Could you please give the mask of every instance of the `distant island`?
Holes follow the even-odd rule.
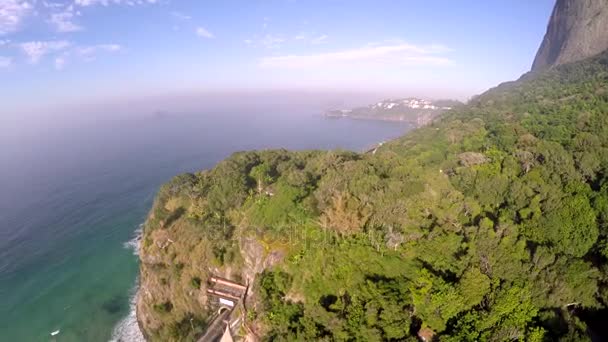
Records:
[[[464,104],[455,100],[429,100],[410,97],[412,98],[392,99],[388,99],[363,107],[359,107],[351,109],[336,109],[327,111],[324,115],[329,118],[347,118],[373,120],[394,121],[406,122],[419,127],[426,126],[432,122],[444,112],[453,108]]]

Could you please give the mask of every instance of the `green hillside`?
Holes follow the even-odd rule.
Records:
[[[248,297],[245,334],[254,334],[272,340],[416,340],[417,336],[436,336],[442,341],[589,340],[587,323],[600,316],[608,298],[608,53],[591,60],[565,65],[540,74],[530,74],[486,92],[458,110],[446,113],[443,119],[382,146],[373,155],[338,151],[262,151],[238,153],[218,164],[214,169],[177,177],[162,188],[146,226],[142,250],[142,286],[150,293],[139,302],[141,324],[153,340],[183,340],[201,333],[211,309],[196,291],[203,291],[208,274],[220,274],[242,282],[251,281],[253,295]]]

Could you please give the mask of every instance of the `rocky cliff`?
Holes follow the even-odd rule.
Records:
[[[549,22],[546,34],[534,61],[532,70],[536,71],[548,68],[553,66],[580,60],[596,55],[608,49],[608,1],[604,0],[557,0],[556,4]]]
[[[235,179],[235,172],[239,172],[258,157],[253,153],[235,155],[219,164],[211,171],[178,176],[161,188],[146,222],[140,252],[140,290],[137,303],[137,318],[140,326],[148,341],[194,341],[205,331],[219,307],[216,299],[207,295],[208,279],[212,276],[224,278],[253,286],[257,275],[284,259],[285,249],[281,244],[277,244],[247,223],[242,213],[226,210],[241,205],[247,196],[242,187],[225,184],[224,180],[232,183]],[[255,292],[246,295],[246,306],[254,311],[259,304]],[[250,334],[260,334],[262,330],[252,323],[238,335],[245,338]]]

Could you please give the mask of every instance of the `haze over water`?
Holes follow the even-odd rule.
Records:
[[[0,187],[4,190],[0,196],[0,297],[0,319],[3,324],[1,341],[53,341],[50,332],[61,330],[55,341],[108,341],[117,323],[129,313],[129,299],[133,295],[138,269],[137,259],[125,245],[144,220],[159,186],[176,174],[209,168],[235,151],[270,148],[307,149],[328,149],[339,148],[359,151],[378,142],[401,135],[409,128],[405,124],[383,122],[323,119],[317,109],[299,106],[295,109],[270,109],[191,111],[187,114],[161,114],[85,123],[63,122],[41,130],[31,126],[22,126],[3,136],[4,151],[0,155]]]

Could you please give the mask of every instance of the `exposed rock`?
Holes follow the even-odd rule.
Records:
[[[557,0],[543,41],[533,63],[532,70],[535,71],[566,63],[578,61],[598,54],[608,49],[608,1],[604,0]]]
[[[257,238],[253,237],[243,237],[240,242],[241,254],[243,257],[245,265],[244,275],[246,280],[253,279],[257,273],[261,273],[264,269],[265,254],[266,254],[264,246],[259,242]]]
[[[463,152],[465,153],[461,153],[458,157],[461,165],[466,167],[484,164],[490,161],[484,154],[476,152]]]
[[[256,275],[263,272],[266,269],[270,268],[283,260],[285,256],[285,252],[279,249],[275,250],[268,250],[259,239],[259,237],[253,236],[241,238],[240,246],[241,254],[244,260],[243,277],[248,281],[253,281]]]
[[[418,332],[418,335],[421,340],[421,341],[428,342],[432,341],[435,336],[435,332],[429,328],[427,327],[423,328]]]
[[[525,173],[528,173],[532,167],[536,164],[536,160],[534,154],[528,151],[520,150],[519,150],[515,152],[515,156],[519,161],[521,165],[522,169]]]

